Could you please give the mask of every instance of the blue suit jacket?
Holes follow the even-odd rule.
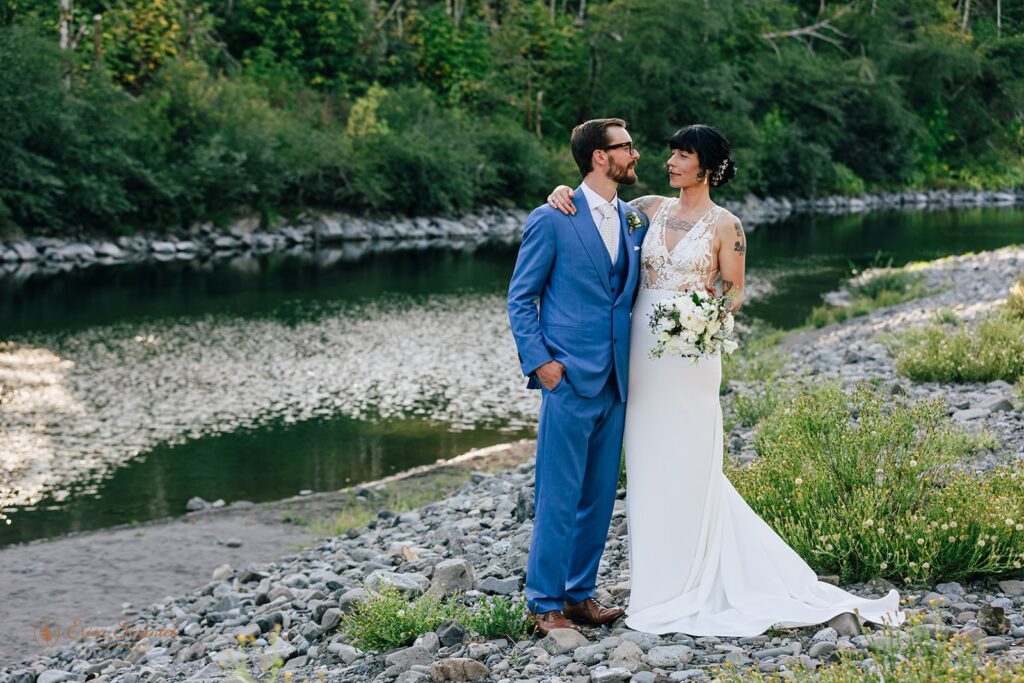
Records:
[[[508,294],[508,311],[523,373],[530,378],[528,387],[535,389],[541,386],[533,371],[554,359],[564,365],[567,379],[578,395],[585,397],[595,397],[603,388],[614,363],[620,398],[625,401],[628,376],[630,317],[638,283],[640,247],[648,226],[647,217],[620,201],[619,208],[622,242],[628,261],[628,272],[621,291],[613,294],[609,284],[608,255],[581,187],[575,190],[576,215],[568,216],[546,205],[536,208],[528,218]],[[638,215],[642,224],[629,233],[627,213]]]

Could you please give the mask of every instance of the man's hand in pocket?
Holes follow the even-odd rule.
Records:
[[[556,386],[561,379],[564,373],[564,366],[560,363],[556,361],[549,361],[537,369],[535,373],[539,380],[546,389],[551,390]]]

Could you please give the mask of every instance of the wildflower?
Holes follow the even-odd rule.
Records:
[[[1015,529],[1018,531],[1024,530],[1024,524],[1020,523],[1018,523],[1015,525]]]
[[[803,483],[803,479],[799,477],[795,478],[794,482],[796,485],[800,485]]]
[[[949,524],[950,528],[957,528],[958,525],[956,521],[951,521]]]
[[[863,522],[863,527],[868,527],[873,526],[874,523],[872,519],[868,519]]]
[[[926,562],[925,562],[921,565],[923,569],[929,569],[930,567],[930,563]]]
[[[947,540],[951,543],[956,542],[956,537],[954,536],[950,536]]]
[[[889,567],[888,566],[887,562],[882,562],[880,565],[880,570],[885,570]]]
[[[911,459],[908,464],[912,467],[916,467],[918,463],[915,459]]]
[[[918,538],[916,542],[917,542],[918,545],[923,545],[924,543],[924,539],[922,538]]]
[[[977,541],[977,545],[980,546],[984,546],[986,543],[985,539],[982,538]]]
[[[910,560],[909,565],[911,568],[915,568],[917,566],[916,562]]]
[[[400,609],[396,614],[396,616],[400,617],[404,617],[405,615],[405,611],[404,609]]]
[[[1013,526],[1014,524],[1014,520],[1009,518],[1008,518],[1005,520],[1005,524],[1009,526]]]

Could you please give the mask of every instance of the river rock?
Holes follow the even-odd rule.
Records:
[[[432,664],[434,660],[433,656],[429,651],[424,648],[416,646],[412,646],[392,653],[385,658],[385,663],[397,673],[405,671],[416,665],[428,666]]]
[[[447,597],[454,594],[467,592],[474,589],[475,583],[473,568],[464,558],[453,558],[441,562],[435,565],[429,589],[427,593],[434,596]]]
[[[632,674],[629,670],[622,668],[616,668],[598,667],[590,671],[590,681],[593,683],[622,683],[631,679]]]
[[[589,643],[586,637],[576,630],[567,628],[561,628],[550,631],[547,636],[538,641],[537,646],[552,655],[556,655],[572,651]]]
[[[689,663],[693,658],[694,654],[692,648],[684,645],[671,645],[669,646],[660,646],[652,648],[646,655],[646,663],[652,667],[659,668],[672,668]]]
[[[435,632],[439,639],[441,645],[445,647],[451,647],[462,643],[467,634],[466,630],[458,623],[454,621],[450,621],[440,625]]]
[[[430,666],[430,678],[436,683],[442,683],[448,681],[475,681],[484,679],[491,675],[491,670],[484,664],[475,660],[467,658],[451,658],[438,661]]]
[[[999,635],[1009,633],[1011,629],[1011,625],[1005,615],[1003,608],[994,606],[991,604],[985,604],[978,612],[976,617],[979,627],[983,629],[988,633],[992,635]]]
[[[430,586],[430,580],[421,574],[415,573],[406,574],[379,570],[375,570],[365,580],[366,588],[378,593],[384,585],[389,585],[394,587],[411,599],[418,597],[427,591]]]
[[[1016,580],[1005,580],[999,582],[999,589],[1005,594],[1012,597],[1016,597],[1024,595],[1024,581]]]

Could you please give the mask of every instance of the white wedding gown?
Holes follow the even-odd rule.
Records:
[[[857,611],[864,620],[895,625],[904,621],[897,590],[878,600],[860,598],[818,579],[814,571],[745,503],[723,472],[723,427],[719,397],[721,358],[702,358],[697,362],[667,355],[655,360],[648,355],[656,340],[649,327],[649,313],[656,302],[685,290],[700,289],[716,275],[710,272],[713,227],[721,209],[717,206],[687,232],[667,231],[671,245],[666,245],[665,217],[676,200],[668,199],[658,208],[642,247],[640,288],[632,317],[629,383],[624,442],[627,474],[626,508],[630,546],[631,593],[625,623],[635,630],[660,634],[680,632],[696,636],[754,636],[774,625],[786,627],[818,625],[841,613]]]

